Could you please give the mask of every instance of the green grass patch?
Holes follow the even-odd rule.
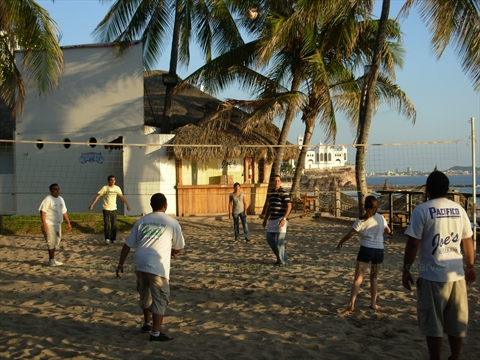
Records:
[[[62,232],[65,234],[90,234],[103,233],[103,214],[93,213],[69,213],[69,218],[72,226],[72,230],[68,231],[65,221],[62,225]],[[42,234],[40,216],[3,216],[3,228],[2,235],[23,235],[30,234],[35,235]],[[117,232],[121,233],[125,232],[129,233],[134,224],[139,217],[132,217],[121,215],[117,215]]]

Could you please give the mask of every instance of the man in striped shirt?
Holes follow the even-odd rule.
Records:
[[[285,240],[287,228],[288,217],[292,209],[292,205],[289,193],[284,190],[281,186],[281,179],[279,175],[275,175],[274,180],[274,188],[270,190],[267,196],[268,201],[266,213],[263,223],[263,227],[265,228],[268,220],[267,235],[267,241],[275,255],[277,260],[274,265],[277,266],[283,266],[288,258],[285,249]]]

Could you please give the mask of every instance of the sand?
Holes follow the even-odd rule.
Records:
[[[126,234],[122,234],[118,244],[105,246],[100,235],[71,235],[66,231],[56,258],[65,263],[62,267],[47,267],[47,253],[42,236],[0,236],[0,313],[0,358],[7,359],[147,359],[163,357],[174,359],[428,359],[425,338],[420,334],[416,321],[415,293],[404,290],[401,284],[401,268],[405,239],[402,235],[387,236],[385,264],[379,276],[379,311],[370,310],[369,280],[364,281],[353,314],[345,315],[343,311],[348,302],[359,238],[354,236],[338,253],[334,247],[353,222],[302,216],[291,216],[287,239],[288,267],[273,267],[274,257],[266,242],[260,218],[248,216],[254,243],[234,243],[232,221],[227,218],[200,217],[180,218],[187,244],[185,252],[173,260],[171,274],[171,299],[162,330],[176,339],[163,343],[150,343],[148,334],[141,334],[142,315],[135,287],[135,276],[131,268],[132,252],[126,262],[126,272],[121,279],[116,279],[114,272]],[[468,288],[470,320],[468,337],[463,341],[462,358],[476,358],[480,352],[480,295],[477,283]],[[448,343],[444,338],[443,359],[449,356]]]

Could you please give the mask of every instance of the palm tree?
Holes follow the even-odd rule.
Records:
[[[58,43],[58,37],[60,33],[58,25],[49,17],[48,12],[32,0],[1,0],[0,5],[0,97],[6,105],[12,108],[14,113],[18,111],[23,112],[26,86],[37,86],[38,96],[43,96],[57,86],[61,77],[64,65],[62,52]],[[16,63],[15,50],[21,50],[21,64]]]
[[[288,162],[284,162],[281,166],[281,172],[282,176],[284,175],[287,177],[292,177],[295,171],[295,167],[292,163]]]
[[[302,108],[302,119],[306,126],[303,142],[291,191],[295,193],[300,185],[300,179],[303,172],[306,155],[317,119],[320,119],[320,123],[327,136],[334,139],[336,128],[335,111],[344,112],[350,120],[351,124],[355,124],[358,119],[357,113],[361,99],[361,87],[362,79],[355,79],[353,73],[357,65],[362,63],[362,59],[371,57],[372,40],[378,25],[378,21],[360,21],[355,24],[358,28],[354,51],[345,53],[342,47],[335,38],[330,39],[322,33],[331,31],[335,24],[325,24],[321,30],[315,45],[318,49],[311,57],[310,79],[308,91],[305,95],[308,101]],[[376,106],[380,100],[386,100],[389,104],[397,106],[397,110],[415,121],[415,111],[413,106],[398,86],[393,83],[395,65],[401,65],[402,61],[403,50],[400,45],[400,26],[392,19],[387,25],[387,32],[389,41],[382,52],[382,76],[376,87],[374,105]],[[339,17],[334,21],[342,23],[348,21]],[[334,58],[329,54],[335,54]]]
[[[163,55],[163,50],[166,46],[167,41],[172,37],[170,56],[169,74],[162,79],[166,87],[166,92],[164,110],[161,126],[161,133],[170,133],[171,104],[175,88],[177,84],[177,67],[179,63],[188,67],[190,59],[190,43],[193,39],[197,39],[206,61],[210,61],[214,49],[220,53],[243,44],[242,38],[234,20],[225,2],[216,0],[116,0],[105,17],[93,32],[99,41],[117,43],[121,44],[141,39],[144,44],[144,66],[146,70],[152,69],[159,57]]]
[[[432,48],[439,58],[447,46],[451,43],[457,48],[462,61],[462,65],[465,72],[472,77],[475,88],[480,91],[480,33],[477,28],[480,23],[480,5],[478,0],[454,0],[447,2],[443,0],[406,0],[401,15],[407,15],[414,4],[419,6],[422,19],[426,22],[433,34],[432,39]],[[364,145],[367,144],[373,110],[375,86],[378,76],[382,50],[386,40],[385,30],[388,19],[390,4],[390,0],[383,0],[382,8],[371,67],[366,77],[364,89],[364,99],[361,103],[358,124],[357,150],[356,157],[356,176],[359,205],[359,211],[362,211],[364,199],[367,193],[365,166],[366,162],[366,150]]]
[[[260,94],[255,101],[230,101],[231,105],[242,107],[251,112],[245,130],[262,122],[271,121],[275,115],[284,114],[281,137],[278,142],[277,157],[272,169],[271,175],[279,173],[286,138],[295,113],[299,111],[303,111],[303,118],[307,125],[299,164],[302,164],[318,116],[322,114],[321,122],[328,138],[335,139],[336,127],[334,112],[335,105],[352,117],[356,123],[358,109],[359,87],[352,74],[353,70],[367,58],[371,57],[372,39],[378,22],[365,22],[356,20],[359,13],[367,17],[371,9],[365,5],[336,7],[327,13],[323,7],[321,12],[316,1],[301,5],[286,2],[277,9],[269,8],[270,12],[265,16],[269,20],[262,23],[263,29],[259,35],[259,39],[245,45],[254,55],[248,56],[249,52],[244,49],[235,49],[232,54],[226,54],[203,67],[189,77],[189,81],[206,83],[209,88],[222,88],[231,81],[241,78],[246,88]],[[382,93],[391,101],[394,97],[404,106],[411,106],[406,98],[391,81],[384,81]],[[386,74],[393,75],[394,63],[399,61],[397,44],[391,43],[384,64]],[[399,36],[399,26],[391,22],[388,36],[394,38]],[[255,66],[257,71],[261,66],[267,64],[269,68],[265,76],[253,71],[249,66]],[[303,167],[297,166],[293,189],[297,188]],[[290,90],[280,85],[285,79],[290,79]],[[335,99],[330,96],[331,90],[335,92]]]

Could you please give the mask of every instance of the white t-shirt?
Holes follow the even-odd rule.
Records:
[[[421,241],[419,251],[419,277],[432,281],[443,282],[450,282],[460,280],[464,278],[463,257],[460,251],[461,240],[472,236],[472,231],[470,221],[464,209],[458,204],[446,198],[436,198],[428,201],[417,206],[414,210],[408,227],[405,234]]]
[[[361,238],[361,246],[377,249],[384,249],[384,237],[383,237],[385,229],[388,225],[385,219],[381,214],[375,213],[373,216],[365,220],[358,218],[355,221],[352,228],[358,232]]]
[[[183,249],[185,245],[184,239],[180,225],[177,220],[162,212],[153,212],[137,220],[132,230],[125,243],[129,248],[135,248],[134,261],[135,270],[153,274],[169,279],[170,270],[171,250],[172,248],[176,250]]]
[[[63,214],[67,212],[67,209],[64,201],[61,196],[55,197],[49,194],[42,202],[38,210],[46,213],[46,221],[47,225],[60,225],[63,221]]]
[[[116,185],[112,187],[105,185],[99,190],[98,194],[102,195],[103,199],[103,203],[102,206],[103,210],[112,211],[117,210],[117,205],[116,201],[117,199],[117,195],[122,195],[122,192],[120,187]]]

